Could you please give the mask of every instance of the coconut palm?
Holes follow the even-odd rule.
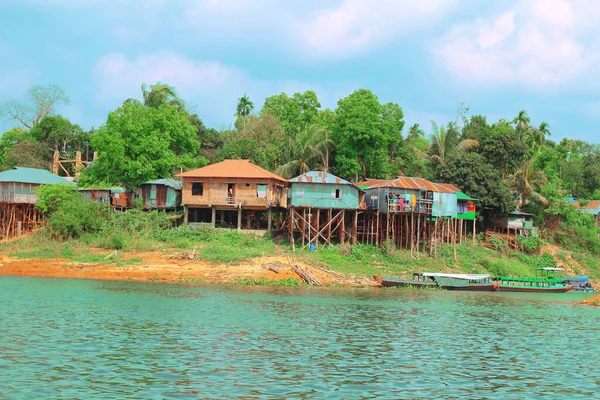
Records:
[[[516,129],[519,136],[519,139],[521,139],[523,134],[528,130],[530,122],[531,122],[530,118],[525,110],[521,110],[518,114],[511,122],[512,124],[516,124]]]
[[[466,139],[460,140],[459,131],[455,128],[454,124],[450,124],[447,129],[444,126],[440,127],[433,121],[431,121],[432,125],[431,144],[430,149],[431,155],[431,159],[441,164],[445,164],[446,161],[450,156],[462,154],[474,148],[479,146],[478,141],[471,139]]]
[[[295,136],[290,142],[289,149],[291,160],[277,169],[276,172],[283,177],[288,179],[307,172],[313,169],[320,163],[327,171],[328,155],[329,151],[333,145],[333,141],[329,140],[325,131],[322,127],[316,124],[307,125],[300,131]]]
[[[511,176],[509,178],[511,187],[521,193],[519,208],[521,211],[528,200],[532,199],[543,204],[548,204],[547,199],[543,196],[539,192],[547,180],[546,176],[542,170],[536,170],[534,167],[534,159],[532,158],[525,161],[521,167]]]
[[[143,102],[146,107],[158,107],[164,103],[168,103],[182,109],[185,108],[185,103],[177,96],[175,88],[167,84],[163,84],[158,82],[154,85],[148,85],[143,83],[141,87],[143,95]]]

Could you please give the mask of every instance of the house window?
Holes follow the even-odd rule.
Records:
[[[203,183],[201,182],[193,182],[192,185],[192,196],[203,196]]]
[[[340,189],[336,189],[335,192],[335,197],[336,199],[340,199],[341,193]]]
[[[266,198],[267,194],[267,185],[263,184],[258,184],[257,187],[257,197],[260,198]]]

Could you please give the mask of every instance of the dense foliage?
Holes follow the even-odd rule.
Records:
[[[415,124],[406,129],[403,108],[394,102],[383,103],[370,90],[360,89],[339,100],[335,109],[324,109],[316,93],[312,90],[291,94],[282,93],[266,98],[262,107],[244,93],[231,111],[236,120],[232,127],[219,130],[205,127],[197,113],[191,112],[172,86],[160,82],[153,85],[142,84],[141,100],[127,99],[121,107],[109,113],[106,123],[97,130],[86,131],[55,113],[56,105],[68,102],[67,94],[57,86],[33,86],[26,102],[10,101],[1,106],[6,115],[19,122],[21,127],[8,130],[0,139],[0,165],[3,169],[19,166],[49,168],[55,150],[64,158],[72,159],[77,151],[88,161],[95,151],[98,157],[80,178],[80,185],[108,184],[136,186],[145,181],[230,158],[244,158],[288,178],[319,167],[351,181],[369,178],[392,178],[398,176],[420,176],[436,181],[452,183],[479,200],[478,212],[481,219],[506,214],[516,209],[534,213],[544,235],[563,245],[600,253],[597,224],[593,216],[580,213],[566,198],[575,197],[583,206],[590,200],[600,200],[600,146],[566,138],[557,143],[550,140],[551,128],[547,122],[533,122],[525,110],[497,121],[490,121],[483,115],[468,115],[469,106],[459,103],[455,121],[432,121],[430,130]]]

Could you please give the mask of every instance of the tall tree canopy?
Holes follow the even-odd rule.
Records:
[[[28,91],[27,102],[22,102],[16,99],[10,100],[3,104],[2,109],[2,113],[7,117],[16,120],[23,126],[30,129],[37,125],[44,117],[51,115],[56,111],[56,107],[61,104],[69,104],[69,98],[64,90],[60,87],[56,85],[49,85],[45,87],[41,85],[35,85]]]
[[[279,120],[285,133],[289,137],[293,137],[301,131],[305,127],[317,122],[319,111],[321,105],[315,92],[310,90],[302,93],[296,93],[291,97],[284,93],[266,98],[261,113],[267,113],[276,116]]]
[[[496,168],[488,163],[483,156],[475,152],[471,152],[461,156],[451,157],[446,164],[441,166],[440,181],[453,184],[462,189],[462,191],[479,200],[478,208],[480,211],[488,208],[498,215],[507,214],[515,210],[516,204],[513,196],[506,185],[503,182]]]
[[[168,103],[164,103],[157,107],[145,107],[139,103],[125,102],[121,107],[110,113],[106,125],[101,127],[91,138],[92,145],[99,155],[92,165],[81,176],[82,184],[104,183],[109,184],[124,184],[136,187],[145,181],[159,177],[168,177],[181,168],[194,167],[206,164],[207,160],[196,157],[199,146],[196,136],[196,131],[190,122],[187,113]]]
[[[384,117],[384,107],[389,111],[396,107],[389,106],[383,107],[376,96],[370,90],[360,89],[345,98],[339,100],[337,109],[333,134],[333,140],[336,144],[335,159],[338,173],[341,177],[354,180],[357,175],[363,178],[388,176],[391,170],[388,155],[390,145],[398,139],[398,110],[387,113]]]

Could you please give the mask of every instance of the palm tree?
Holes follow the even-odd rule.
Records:
[[[532,158],[525,161],[521,167],[510,177],[510,183],[513,188],[520,192],[521,196],[519,207],[520,210],[523,210],[527,200],[532,199],[545,205],[549,203],[546,198],[539,193],[542,187],[546,182],[547,178],[542,170],[536,170],[534,167],[534,159]]]
[[[463,154],[472,149],[479,146],[478,141],[471,139],[466,139],[460,140],[459,131],[455,128],[454,124],[450,124],[447,129],[443,126],[438,128],[438,125],[432,120],[432,126],[431,145],[430,149],[432,154],[431,159],[443,164],[450,156]]]
[[[238,102],[235,116],[243,119],[243,128],[245,132],[245,125],[246,119],[254,107],[254,104],[246,94],[237,100]]]
[[[518,114],[511,122],[512,124],[516,124],[516,129],[521,140],[522,136],[527,130],[531,121],[530,118],[525,110],[521,110]]]
[[[177,96],[175,88],[167,84],[163,84],[158,82],[154,85],[148,85],[143,83],[141,87],[143,95],[143,102],[146,107],[158,107],[164,103],[167,103],[181,109],[185,108],[185,103]]]
[[[328,157],[329,149],[333,146],[333,142],[329,140],[325,131],[320,125],[313,124],[307,125],[291,140],[289,148],[291,160],[277,169],[276,172],[283,177],[288,179],[301,174],[308,172],[314,168],[320,161],[326,171],[328,168]]]
[[[245,95],[238,99],[237,111],[236,115],[239,116],[247,117],[250,113],[254,107],[254,104],[246,94],[243,94]]]

